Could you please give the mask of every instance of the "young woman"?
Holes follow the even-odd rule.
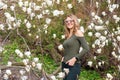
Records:
[[[65,33],[66,39],[63,43],[64,53],[64,55],[62,59],[62,72],[63,70],[66,74],[64,79],[62,80],[77,80],[80,73],[81,60],[84,54],[88,52],[89,48],[87,43],[82,32],[78,29],[80,28],[79,24],[78,19],[75,15],[71,14],[69,15],[68,15],[64,21],[65,25]],[[80,47],[82,47],[82,49],[80,52]]]

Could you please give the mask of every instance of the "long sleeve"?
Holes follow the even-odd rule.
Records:
[[[81,59],[84,55],[85,54],[89,51],[89,47],[84,37],[77,37],[78,40],[81,45],[80,47],[82,47],[82,51],[78,54],[77,54],[74,56],[78,59]]]

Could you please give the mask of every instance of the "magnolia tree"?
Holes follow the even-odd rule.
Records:
[[[17,41],[20,46],[21,46],[19,50],[19,48],[14,49],[14,53],[11,54],[13,55],[17,55],[20,59],[21,57],[21,61],[25,67],[21,70],[19,70],[21,77],[20,77],[22,80],[26,80],[30,77],[22,75],[33,70],[40,70],[36,73],[41,74],[39,73],[44,73],[48,78],[53,80],[57,80],[64,77],[64,73],[61,72],[56,75],[58,76],[54,76],[54,74],[50,75],[47,74],[42,67],[42,65],[44,65],[40,59],[36,57],[34,58],[33,59],[32,54],[37,53],[49,53],[56,62],[60,61],[62,53],[62,43],[65,38],[64,34],[63,33],[63,20],[65,15],[69,13],[72,13],[77,15],[79,19],[77,20],[79,21],[81,26],[80,27],[81,31],[84,33],[89,45],[91,49],[89,53],[92,56],[88,57],[86,55],[85,63],[82,67],[88,67],[89,69],[93,69],[98,71],[98,72],[102,73],[106,80],[119,79],[120,71],[120,24],[120,18],[119,13],[120,15],[119,9],[120,9],[118,0],[105,0],[107,1],[92,0],[86,1],[88,0],[72,0],[74,1],[65,0],[59,1],[61,0],[54,1],[56,0],[35,0],[37,1],[31,0],[19,0],[17,1],[0,1],[0,7],[2,18],[0,26],[0,34],[2,34],[2,38],[4,38],[0,46],[0,51],[1,53],[5,53],[4,43],[8,40],[11,42]],[[12,72],[11,70],[5,70],[3,76],[1,76],[5,79],[9,79]],[[12,66],[13,62],[9,61],[8,62],[7,66]],[[111,73],[108,70],[112,70]],[[41,79],[45,78],[46,77],[42,77]]]

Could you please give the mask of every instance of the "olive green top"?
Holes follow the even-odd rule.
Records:
[[[83,55],[89,51],[89,47],[84,37],[79,37],[75,35],[72,35],[70,38],[65,40],[63,44],[64,50],[64,60],[63,61],[65,62],[69,60],[74,57],[75,57],[79,60],[78,61],[83,57]],[[82,51],[80,51],[80,47],[82,47]]]

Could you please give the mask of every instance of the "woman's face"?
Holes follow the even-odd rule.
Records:
[[[65,24],[67,28],[72,29],[74,25],[74,20],[72,18],[68,17],[65,19]]]

